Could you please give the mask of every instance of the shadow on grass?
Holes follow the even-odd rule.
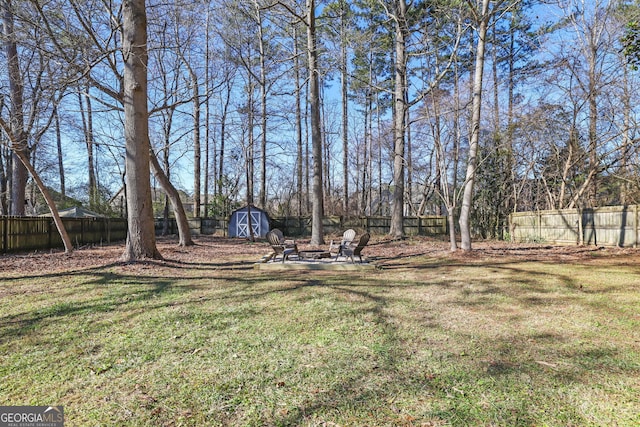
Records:
[[[557,393],[556,389],[567,389],[594,386],[593,378],[594,372],[606,378],[617,375],[637,377],[640,371],[640,363],[628,363],[629,351],[637,353],[637,348],[622,348],[593,342],[587,350],[578,344],[585,338],[561,333],[538,332],[515,330],[504,337],[488,336],[478,339],[482,332],[461,333],[451,331],[451,340],[459,343],[478,341],[479,353],[474,355],[462,355],[440,348],[440,359],[432,359],[438,367],[425,366],[422,371],[410,371],[398,367],[413,357],[397,328],[399,320],[389,313],[388,306],[402,303],[402,298],[379,294],[393,286],[417,287],[408,283],[393,285],[384,281],[372,280],[365,283],[344,283],[327,285],[332,288],[374,305],[369,310],[383,335],[381,346],[388,350],[371,369],[354,369],[349,377],[333,386],[330,392],[306,401],[294,412],[277,418],[276,425],[298,425],[309,421],[316,414],[340,414],[366,402],[389,402],[394,400],[394,393],[431,396],[436,403],[425,407],[421,412],[405,412],[391,404],[380,407],[389,426],[418,419],[425,423],[444,421],[457,425],[483,424],[491,420],[499,425],[530,425],[539,423],[551,412],[556,420],[578,425],[592,423],[594,418],[584,418],[585,412],[575,408],[574,396]],[[530,310],[535,310],[535,306],[554,304],[560,307],[568,303],[581,306],[580,296],[554,295],[544,300],[526,295],[533,291],[544,293],[551,292],[542,285],[532,286],[522,295],[505,291],[502,287],[491,285],[491,279],[478,281],[485,286],[475,296],[502,294]],[[479,299],[473,302],[458,301],[457,305],[464,307],[475,306],[489,313],[501,310],[492,300]],[[447,333],[447,327],[430,317],[424,327],[426,336],[432,329]],[[506,271],[517,277],[527,270],[510,267]],[[574,285],[572,279],[566,275],[556,279],[569,285]],[[447,282],[434,283],[418,285],[447,288]],[[543,387],[533,386],[532,382],[541,383]],[[443,371],[432,375],[431,369]],[[365,385],[377,384],[375,390]],[[530,396],[537,389],[538,396]],[[513,400],[520,402],[513,407]],[[605,287],[605,292],[614,291]],[[524,378],[530,381],[522,384]]]
[[[372,359],[367,363],[351,360],[334,360],[335,365],[349,366],[348,375],[340,381],[334,382],[329,390],[310,398],[285,415],[276,416],[275,425],[300,425],[313,421],[323,422],[330,421],[332,416],[353,412],[354,408],[363,407],[370,411],[377,410],[376,421],[388,425],[412,425],[413,421],[432,423],[450,422],[454,425],[470,425],[488,419],[500,420],[506,425],[531,425],[536,423],[534,406],[538,403],[524,404],[518,408],[501,407],[500,401],[490,402],[494,413],[487,418],[488,408],[484,408],[479,396],[493,393],[486,388],[475,385],[489,378],[508,375],[539,372],[536,366],[517,365],[510,361],[510,355],[522,350],[513,347],[511,339],[485,345],[491,345],[503,354],[503,359],[490,361],[471,372],[468,361],[459,361],[457,356],[438,350],[446,361],[432,360],[433,366],[413,355],[412,346],[406,342],[398,328],[398,319],[390,314],[389,305],[401,303],[402,297],[395,301],[393,297],[379,295],[376,288],[388,286],[380,283],[369,284],[365,286],[341,283],[328,285],[346,298],[358,300],[358,305],[367,307],[360,313],[354,312],[355,317],[369,314],[379,333]],[[420,408],[406,408],[395,404],[394,400],[400,395],[415,399],[426,398],[435,401]],[[424,328],[442,330],[444,326],[431,322]],[[520,391],[507,381],[508,392]],[[570,418],[577,423],[582,419],[575,412]],[[418,370],[408,369],[414,357]],[[572,382],[578,378],[574,377],[564,379]]]
[[[150,269],[139,275],[118,264],[70,272],[70,278],[74,279],[78,301],[56,301],[54,292],[50,305],[0,317],[0,328],[3,338],[18,339],[26,334],[37,334],[46,324],[84,315],[121,311],[120,320],[130,319],[143,312],[175,307],[185,308],[174,317],[185,323],[193,321],[195,309],[206,303],[210,315],[204,321],[230,314],[218,307],[234,307],[238,309],[233,315],[264,321],[260,316],[267,310],[288,308],[273,306],[280,303],[297,304],[319,300],[340,303],[346,313],[327,310],[317,315],[324,328],[332,328],[332,316],[346,315],[370,324],[372,338],[368,348],[355,352],[364,359],[354,361],[349,353],[333,353],[326,359],[328,380],[322,391],[300,394],[286,413],[275,412],[260,419],[260,425],[299,425],[311,422],[327,422],[344,416],[354,424],[407,425],[424,423],[460,425],[491,424],[521,426],[545,423],[540,411],[552,412],[551,425],[563,420],[572,425],[590,424],[573,405],[572,395],[555,392],[557,388],[569,390],[577,384],[592,387],[592,372],[638,377],[640,366],[620,360],[626,351],[638,349],[595,344],[572,348],[574,339],[568,334],[518,328],[500,335],[487,334],[482,324],[472,323],[468,332],[461,325],[451,328],[451,313],[490,316],[511,315],[510,306],[519,306],[532,312],[542,307],[566,305],[586,306],[577,280],[568,273],[550,275],[513,262],[493,262],[479,265],[441,261],[408,270],[398,263],[392,270],[345,276],[323,272],[258,272],[244,262],[202,263],[169,261],[149,264]],[[235,411],[242,411],[244,403],[233,398],[239,387],[229,387],[226,397]],[[448,307],[428,303],[430,298],[443,298]],[[51,279],[59,275],[32,275],[32,279]],[[603,287],[598,291],[614,293],[616,287]],[[215,328],[226,329],[231,323],[219,323]],[[411,278],[403,278],[398,272],[411,272]],[[454,272],[460,268],[469,269],[464,275]],[[502,277],[499,283],[487,271]],[[520,321],[515,314],[510,320],[516,324]],[[358,343],[344,342],[346,346],[357,347]],[[260,384],[249,387],[260,392]],[[550,276],[557,286],[549,287]]]
[[[120,321],[124,321],[140,313],[133,308],[141,307],[148,311],[171,306],[199,303],[213,299],[200,297],[188,298],[189,292],[207,285],[190,285],[189,281],[200,282],[210,279],[222,283],[232,284],[234,288],[232,299],[252,294],[242,294],[242,289],[250,289],[261,282],[262,278],[243,275],[238,277],[234,274],[246,269],[253,269],[241,263],[229,263],[215,264],[215,269],[208,269],[212,275],[171,276],[168,272],[177,269],[201,271],[207,270],[206,266],[196,269],[178,262],[163,262],[147,261],[145,267],[156,270],[156,275],[144,270],[141,275],[134,271],[126,273],[127,263],[118,263],[70,271],[62,276],[58,273],[53,273],[38,275],[25,275],[13,278],[2,278],[10,294],[24,294],[20,287],[10,281],[29,283],[41,282],[43,286],[34,291],[32,285],[28,286],[30,292],[36,294],[45,302],[31,309],[9,314],[0,315],[0,327],[1,335],[7,338],[16,338],[38,330],[47,324],[55,322],[59,319],[95,313],[126,312],[131,309],[130,315],[120,315]],[[54,279],[63,281],[55,290],[47,287],[47,282]],[[216,277],[216,273],[228,269],[233,275]],[[228,297],[224,294],[215,297],[223,300]],[[175,294],[176,300],[170,299]],[[69,283],[68,288],[63,283]]]
[[[55,295],[51,295],[50,304],[42,307],[9,315],[0,316],[0,328],[3,336],[16,338],[41,329],[45,323],[52,323],[64,318],[91,313],[105,313],[115,311],[125,306],[155,299],[159,295],[164,294],[171,285],[173,281],[157,278],[147,281],[142,281],[138,277],[118,275],[108,272],[102,275],[97,279],[89,280],[85,285],[99,286],[117,282],[118,286],[127,286],[127,281],[137,281],[135,290],[121,292],[117,295],[110,295],[78,301],[57,301]],[[78,290],[79,295],[88,291]]]

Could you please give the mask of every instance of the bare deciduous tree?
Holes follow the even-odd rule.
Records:
[[[147,25],[145,0],[125,0],[123,3],[122,46],[124,62],[123,91],[126,148],[125,161],[127,192],[128,231],[126,245],[122,258],[126,261],[134,261],[146,258],[162,258],[156,246],[155,232],[150,183],[150,149],[148,123],[147,90],[147,66],[148,62],[147,41]]]

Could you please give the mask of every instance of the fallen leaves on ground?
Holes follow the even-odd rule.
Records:
[[[199,235],[194,238],[196,245],[187,247],[177,246],[177,237],[159,237],[157,241],[158,248],[165,260],[145,260],[127,265],[119,259],[124,251],[124,242],[118,244],[87,246],[66,255],[62,250],[40,251],[15,254],[0,255],[0,274],[15,275],[22,273],[60,273],[115,264],[126,265],[128,270],[145,270],[159,264],[185,263],[214,265],[218,263],[248,262],[252,260],[258,261],[260,257],[271,252],[269,244],[264,241],[251,242],[247,240],[205,235]],[[600,247],[592,246],[557,246],[542,244],[520,244],[496,241],[474,242],[472,251],[451,251],[448,241],[425,237],[413,237],[401,240],[393,240],[384,236],[373,238],[363,252],[366,257],[382,263],[390,262],[394,260],[425,256],[438,259],[446,258],[459,262],[481,262],[485,260],[498,258],[520,260],[565,262],[588,261],[595,261],[612,257],[630,257],[638,254],[638,250],[633,248]],[[297,244],[300,249],[319,247],[310,245],[308,239],[298,239]]]

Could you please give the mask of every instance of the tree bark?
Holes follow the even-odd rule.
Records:
[[[208,6],[207,9],[205,35],[205,80],[204,84],[206,97],[205,100],[205,136],[204,134],[205,145],[204,174],[204,186],[203,190],[204,196],[203,202],[204,206],[204,218],[208,218],[209,214],[210,168],[210,102],[211,95],[209,67],[210,53],[210,9]],[[214,165],[213,169],[215,170],[215,150],[214,153]]]
[[[475,68],[473,84],[473,96],[472,113],[471,134],[469,144],[469,151],[459,223],[461,230],[461,249],[467,251],[472,250],[471,237],[470,216],[473,200],[474,185],[476,175],[480,128],[481,106],[485,52],[485,46],[488,24],[490,16],[488,12],[489,4],[490,0],[482,0],[482,8],[479,20],[478,36],[475,59]]]
[[[187,217],[181,200],[178,192],[164,172],[155,154],[152,150],[150,153],[150,164],[154,175],[162,187],[170,202],[175,216],[179,235],[179,246],[190,246],[194,245],[191,234]]]
[[[317,63],[317,48],[315,18],[315,0],[307,0],[307,28],[308,50],[309,73],[310,77],[309,84],[309,101],[311,112],[311,134],[313,161],[312,212],[312,232],[310,244],[315,245],[319,245],[324,244],[323,230],[323,226],[322,222],[324,210],[323,189],[323,180],[321,124],[320,111],[319,82]]]
[[[254,137],[254,97],[254,86],[252,74],[248,72],[247,95],[247,136],[246,165],[246,201],[247,205],[254,205],[254,180],[255,176],[254,171],[255,142]]]
[[[200,99],[198,78],[195,71],[191,70],[191,83],[193,86],[193,122],[194,128],[193,132],[194,152],[194,207],[194,217],[199,218],[201,215],[201,153],[200,128]]]
[[[73,245],[64,225],[54,201],[47,188],[34,167],[30,164],[29,159],[25,156],[23,152],[19,151],[16,154],[22,164],[31,175],[42,195],[48,207],[59,234],[60,234],[65,249],[65,253],[69,253],[73,252]]]
[[[58,158],[58,169],[60,177],[60,192],[64,197],[66,194],[65,173],[63,159],[62,140],[60,123],[57,105],[54,105],[54,115],[56,138],[56,143]]]
[[[296,166],[298,202],[298,216],[303,215],[303,184],[304,180],[303,167],[303,149],[302,126],[302,107],[301,109],[302,90],[300,82],[300,61],[298,53],[298,38],[297,27],[294,25],[294,68],[295,90],[296,137],[297,153],[297,159]]]
[[[264,210],[267,205],[267,188],[266,184],[267,178],[266,170],[267,166],[267,103],[268,99],[267,82],[267,74],[265,44],[263,26],[263,16],[258,1],[254,0],[254,5],[256,9],[256,17],[258,29],[258,42],[259,54],[260,74],[259,79],[261,103],[261,146],[260,169],[260,177],[259,206]]]
[[[231,100],[232,84],[229,80],[226,83],[226,90],[222,114],[220,119],[221,123],[220,136],[220,149],[218,161],[219,168],[218,175],[218,194],[221,198],[223,196],[225,177],[224,171],[225,157],[226,128],[228,117],[228,113]]]
[[[98,189],[95,169],[94,146],[93,117],[91,100],[88,95],[89,88],[87,85],[87,91],[85,95],[85,102],[83,102],[83,95],[79,90],[78,97],[80,112],[82,119],[84,138],[87,151],[88,183],[88,192],[90,209],[95,209],[98,201]]]
[[[407,35],[406,10],[406,0],[396,0],[395,33],[395,85],[393,97],[394,101],[394,124],[393,128],[394,138],[393,183],[394,181],[393,204],[391,218],[390,236],[394,238],[399,239],[403,237],[404,199],[405,180],[404,164],[406,112],[407,105],[406,92],[407,88],[406,65],[406,45]]]
[[[2,144],[0,144],[0,215],[8,215],[9,213],[8,207],[7,192],[9,182],[9,178],[8,173],[10,169],[10,162],[11,164],[10,155],[11,155],[10,150],[6,151],[3,148]]]
[[[590,43],[588,47],[589,54],[588,61],[589,65],[588,78],[588,89],[589,119],[588,134],[589,170],[597,170],[599,165],[597,152],[598,144],[597,124],[598,118],[598,96],[596,63],[597,59],[597,45]],[[597,199],[598,189],[598,174],[594,173],[589,187],[588,196],[588,207],[593,208],[597,207],[598,203]]]
[[[24,123],[24,109],[23,94],[24,88],[19,61],[17,43],[15,39],[13,7],[11,0],[5,0],[1,3],[3,10],[3,24],[4,44],[7,66],[10,100],[10,106],[11,148],[13,153],[10,208],[11,214],[21,216],[25,215],[26,186],[28,175],[26,168],[19,157],[29,158],[29,151]]]
[[[49,209],[57,229],[61,237],[65,249],[65,253],[71,253],[73,250],[73,245],[67,233],[54,201],[46,187],[35,169],[31,164],[28,157],[22,151],[18,150],[13,152],[15,157],[31,175],[42,195]],[[0,118],[0,126],[11,141],[13,137],[13,133],[10,125]]]
[[[628,154],[633,144],[631,136],[634,127],[632,123],[632,113],[631,90],[629,82],[629,71],[627,67],[624,67],[622,85],[623,83],[623,94],[622,98],[623,112],[623,147],[622,145],[623,154],[621,158],[620,169],[620,174],[623,178],[622,187],[620,191],[620,200],[621,204],[626,206],[629,202],[629,194],[631,191],[631,186],[629,176]]]
[[[125,250],[122,256],[123,261],[134,261],[147,258],[160,259],[162,258],[156,246],[155,231],[150,184],[150,152],[148,126],[147,87],[147,66],[148,62],[147,43],[147,24],[145,0],[124,0],[123,5],[122,47],[125,64],[123,86],[125,149],[125,168],[126,172],[128,231]]]
[[[343,156],[342,160],[343,172],[342,182],[343,188],[343,197],[342,206],[343,214],[346,218],[350,216],[349,207],[349,167],[348,120],[348,65],[346,34],[347,30],[346,25],[346,20],[345,16],[346,12],[344,2],[342,5],[343,9],[341,14],[340,23],[341,45],[341,61],[340,65],[341,83],[342,122],[342,134]]]

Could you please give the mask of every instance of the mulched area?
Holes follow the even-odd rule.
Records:
[[[414,257],[423,256],[439,259],[445,258],[458,262],[481,262],[498,258],[517,261],[592,262],[605,262],[614,257],[619,263],[621,257],[627,262],[635,262],[640,250],[633,248],[600,247],[590,246],[555,246],[540,244],[516,244],[505,242],[490,241],[474,242],[472,251],[462,251],[450,252],[448,241],[422,237],[414,237],[403,240],[392,240],[387,237],[373,237],[363,252],[366,257],[383,264],[398,259],[409,260]],[[0,255],[0,274],[18,275],[22,272],[30,272],[55,273],[103,266],[121,263],[120,257],[124,251],[124,243],[105,246],[90,246],[79,248],[69,255],[59,250]],[[197,245],[190,247],[178,247],[176,237],[159,237],[157,245],[165,260],[151,262],[171,264],[175,262],[213,264],[217,262],[247,262],[251,260],[259,261],[261,257],[271,252],[270,246],[264,241],[251,242],[241,239],[232,239],[223,237],[199,235],[193,237]],[[318,249],[308,244],[308,239],[297,240],[299,248]],[[145,262],[141,262],[139,267],[143,268]]]

